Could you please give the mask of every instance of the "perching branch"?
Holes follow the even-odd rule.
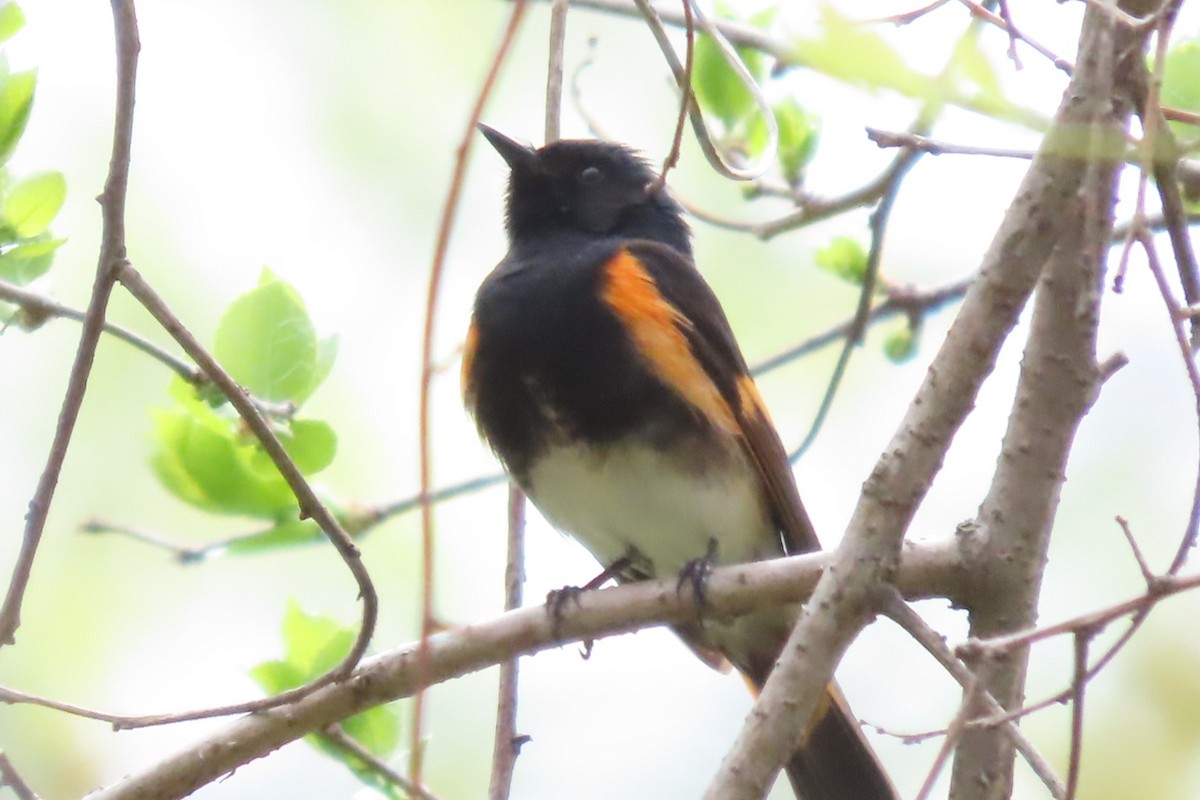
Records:
[[[348,680],[325,686],[287,706],[237,719],[180,751],[89,796],[89,800],[134,800],[179,798],[286,744],[366,709],[410,695],[423,688],[495,665],[505,660],[586,639],[598,639],[659,624],[695,619],[698,612],[715,617],[734,616],[772,605],[802,601],[831,562],[829,554],[817,553],[714,570],[706,586],[706,604],[699,610],[690,592],[680,592],[676,579],[649,581],[583,593],[554,620],[541,605],[506,613],[494,619],[431,635],[423,662],[418,656],[420,643],[413,643],[364,660]],[[909,597],[959,597],[965,589],[954,542],[906,546],[896,577],[897,586]]]

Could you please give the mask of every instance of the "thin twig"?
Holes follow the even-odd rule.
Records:
[[[1137,222],[1138,226],[1144,227],[1150,231],[1157,232],[1166,230],[1169,223],[1161,213],[1147,215]],[[1131,229],[1135,226],[1135,220],[1127,219],[1115,224],[1113,230],[1113,240],[1115,244],[1127,238]],[[1184,216],[1185,226],[1194,226],[1200,224],[1200,210],[1186,212]]]
[[[910,151],[904,148],[879,175],[860,187],[838,196],[826,199],[806,198],[798,204],[798,208],[776,219],[756,225],[752,231],[759,239],[767,240],[784,233],[831,218],[848,210],[869,205],[879,200],[891,187],[900,173],[907,169],[911,158]]]
[[[1161,106],[1161,87],[1171,34],[1179,2],[1163,2],[1145,22],[1156,27],[1156,44],[1153,70],[1136,83],[1135,94],[1138,115],[1142,122],[1143,133],[1138,150],[1141,167],[1134,218],[1145,217],[1145,199],[1148,176],[1152,174],[1158,191],[1162,210],[1187,306],[1200,302],[1200,272],[1187,227],[1187,212],[1176,176],[1183,152],[1166,122]],[[1191,320],[1193,350],[1200,346],[1200,320]],[[1124,261],[1133,243],[1132,227],[1117,280],[1124,271]]]
[[[1159,576],[1148,590],[1137,596],[1057,623],[983,640],[969,640],[956,648],[960,657],[973,657],[976,652],[1005,653],[1024,648],[1039,641],[1056,636],[1076,633],[1081,630],[1093,630],[1097,632],[1112,622],[1158,604],[1165,598],[1200,587],[1200,574],[1183,577],[1168,575]]]
[[[161,363],[183,380],[198,389],[211,385],[206,375],[197,367],[137,333],[108,320],[103,323],[103,332],[124,342]],[[0,280],[0,299],[17,304],[28,316],[32,325],[40,325],[50,319],[59,318],[82,322],[88,317],[85,312],[60,303],[47,296],[5,281]],[[291,419],[298,409],[293,402],[274,403],[251,395],[251,400],[262,413],[277,419]]]
[[[964,690],[968,689],[975,675],[950,649],[941,635],[929,626],[921,616],[911,607],[894,587],[885,587],[882,606],[886,615],[903,629],[939,663]],[[1056,800],[1062,800],[1066,794],[1065,786],[1051,765],[1016,724],[1010,721],[1004,725],[1004,731],[1014,743],[1015,747]],[[992,715],[1003,714],[1004,710],[991,694],[983,689],[980,698],[987,712]]]
[[[528,5],[527,0],[516,0],[480,90],[471,109],[467,124],[455,152],[454,168],[442,210],[429,276],[422,337],[419,395],[419,441],[422,574],[421,583],[421,634],[417,657],[419,667],[423,668],[428,658],[428,641],[436,626],[433,610],[434,554],[434,531],[432,497],[432,449],[431,420],[432,384],[434,376],[434,332],[445,261],[470,151],[482,113]],[[410,777],[419,785],[422,779],[424,691],[414,697],[410,738]]]
[[[764,152],[760,163],[751,168],[741,168],[730,164],[713,143],[702,114],[697,104],[691,102],[688,106],[689,117],[699,145],[709,163],[718,174],[733,180],[751,180],[760,176],[768,170],[774,158],[774,149]],[[634,0],[637,12],[641,14],[659,46],[681,90],[686,93],[688,76],[683,65],[679,62],[658,11],[649,0]],[[760,88],[749,73],[731,46],[732,59],[728,63],[756,101],[768,127],[775,125],[773,113]],[[720,30],[720,26],[704,27],[713,36],[724,56],[729,46]],[[703,27],[708,21],[696,6],[691,7]],[[680,22],[686,25],[686,20],[680,14]]]
[[[1157,579],[1150,567],[1136,540],[1126,519],[1118,515],[1115,519],[1126,540],[1129,545],[1144,579],[1148,587],[1152,586]]]
[[[1082,751],[1084,702],[1086,683],[1088,643],[1091,637],[1091,631],[1082,630],[1075,633],[1074,640],[1073,677],[1072,684],[1072,711],[1070,745],[1067,781],[1067,800],[1076,800],[1080,771]]]
[[[1200,369],[1192,355],[1191,345],[1184,327],[1184,315],[1172,293],[1152,239],[1144,230],[1140,236],[1140,241],[1147,258],[1147,263],[1154,278],[1169,317],[1170,323],[1193,394],[1197,427],[1200,432]],[[1200,469],[1198,469],[1187,527],[1168,570],[1168,574],[1175,575],[1182,568],[1200,536]]]
[[[548,144],[559,139],[561,135],[561,105],[563,85],[566,24],[569,0],[553,0],[550,21],[550,41],[547,74],[547,82],[545,110],[544,142]]]
[[[251,548],[245,547],[265,538],[273,531],[273,527],[223,538],[197,546],[185,546],[156,533],[101,519],[91,519],[82,524],[80,530],[86,533],[120,535],[167,551],[181,563],[188,564],[199,562],[225,551]],[[349,507],[337,517],[340,524],[356,540],[373,531],[378,525],[419,508],[422,496],[418,494],[377,506]],[[430,499],[432,503],[436,504],[507,482],[507,475],[493,474],[472,479],[436,490]],[[289,538],[288,544],[303,545],[324,541],[326,537],[315,523],[310,536]]]
[[[961,145],[932,139],[912,132],[896,132],[866,127],[867,137],[881,148],[907,147],[935,156],[945,154],[974,155],[1029,160],[1035,156],[1035,151]]]
[[[0,787],[6,786],[11,789],[18,800],[40,800],[38,796],[24,780],[4,752],[0,750]]]
[[[684,78],[680,86],[680,107],[671,146],[657,178],[649,188],[647,193],[654,194],[664,189],[669,171],[677,165],[679,159],[684,129],[690,105],[695,102],[692,86],[694,62],[694,52],[695,34],[692,15],[692,0],[681,0],[685,18],[685,51]]]
[[[795,37],[773,36],[754,26],[729,20],[714,20],[713,25],[732,45],[756,49],[775,59],[774,73],[791,68],[806,67],[804,42]],[[989,116],[995,116],[997,112],[991,103],[977,92],[964,91],[957,83],[938,87],[945,104]],[[640,4],[648,0],[572,0],[575,6],[623,16],[644,16]],[[1006,107],[1000,112],[1003,119],[1041,132],[1050,122],[1040,113],[1017,107]],[[681,28],[685,23],[682,13],[672,6],[653,6],[653,13],[662,23]],[[701,138],[700,143],[703,149],[706,140]],[[695,127],[697,117],[693,115],[692,120]],[[720,167],[713,167],[724,174]]]
[[[934,784],[944,769],[951,754],[962,736],[986,685],[984,678],[986,664],[970,674],[959,709],[947,729],[945,738],[914,800],[927,800],[932,792]]]
[[[316,688],[347,676],[365,653],[373,634],[378,614],[378,596],[357,547],[327,507],[322,503],[281,444],[270,425],[236,382],[215,360],[154,290],[126,260],[117,264],[115,274],[122,284],[146,309],[196,363],[225,396],[255,437],[297,499],[301,519],[311,518],[319,525],[354,577],[363,606],[360,626],[354,643],[346,657],[333,669],[304,686],[265,699],[180,714],[151,717],[139,723],[146,725],[264,710],[286,703],[312,692]]]
[[[439,800],[435,795],[405,777],[348,734],[341,725],[337,724],[326,728],[319,734],[325,741],[362,762],[383,779],[416,800]]]
[[[1008,54],[1015,67],[1019,70],[1024,68],[1016,49],[1016,42],[1020,39],[1020,34],[1014,23],[1006,0],[998,0],[998,5],[1004,28],[1008,34],[1009,40]]]
[[[1070,61],[1060,56],[1016,28],[1008,11],[1006,3],[1000,2],[1001,14],[997,15],[984,6],[972,0],[959,0],[974,16],[998,28],[1008,34],[1010,42],[1009,55],[1018,69],[1022,68],[1015,46],[1015,41],[1022,41],[1048,60],[1058,69],[1069,76],[1073,71],[1073,66]]]
[[[508,800],[517,758],[522,740],[516,729],[520,658],[514,657],[499,664],[496,720],[493,735],[493,752],[489,785],[489,800]],[[561,114],[565,40],[569,4],[567,0],[554,0],[551,13],[549,51],[545,113],[544,141],[547,145],[559,139]],[[523,604],[526,497],[518,486],[510,481],[508,496],[506,563],[504,575],[505,610],[514,610]]]
[[[816,439],[830,410],[853,351],[862,341],[868,326],[877,277],[880,271],[884,240],[891,211],[906,174],[920,156],[920,151],[907,148],[901,151],[898,169],[894,169],[892,181],[884,192],[870,218],[871,241],[857,307],[836,364],[808,432],[802,442],[788,454],[789,461],[796,462]]]
[[[0,300],[12,302],[21,307],[28,315],[33,328],[48,320],[58,318],[84,322],[87,316],[85,312],[59,303],[50,297],[0,279]],[[190,363],[134,332],[107,320],[102,325],[104,332],[127,343],[163,364],[188,383],[199,386],[207,382],[202,373]]]
[[[516,722],[518,694],[519,658],[513,658],[500,663],[497,714],[493,747],[492,771],[489,786],[489,800],[508,800],[516,759],[525,738],[517,734]],[[525,496],[517,486],[509,485],[507,554],[505,573],[505,611],[511,611],[521,607],[523,602],[525,521]]]
[[[858,24],[876,24],[887,23],[902,26],[910,24],[947,4],[951,0],[934,0],[925,5],[905,12],[859,20]]]
[[[117,82],[114,128],[109,170],[100,199],[102,222],[101,247],[90,301],[48,457],[28,509],[21,545],[0,612],[0,648],[15,641],[15,633],[20,625],[21,606],[65,458],[82,404],[98,343],[102,333],[106,309],[115,281],[115,269],[125,256],[125,230],[124,217],[130,162],[137,63],[140,44],[133,0],[112,0],[116,48]]]
[[[902,314],[918,318],[926,314],[938,311],[946,305],[961,300],[975,278],[966,278],[930,289],[922,289],[907,287],[889,287],[886,300],[871,308],[867,316],[867,324],[880,322]],[[765,374],[832,344],[842,340],[852,332],[856,320],[852,318],[813,335],[754,365],[750,371],[756,377]]]
[[[1162,106],[1162,111],[1165,118],[1172,121],[1180,122],[1192,125],[1200,125],[1200,113],[1193,111],[1166,106]]]

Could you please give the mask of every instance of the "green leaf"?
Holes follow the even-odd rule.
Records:
[[[296,501],[285,481],[274,469],[264,470],[258,468],[262,458],[257,442],[246,437],[237,418],[210,407],[192,392],[192,396],[181,399],[172,409],[154,412],[156,449],[151,461],[152,467],[166,488],[183,501],[215,513],[244,515],[275,520],[296,509]]]
[[[705,33],[696,38],[693,68],[693,87],[700,105],[720,119],[727,131],[733,129],[742,118],[752,112],[755,106],[753,96],[727,61],[713,39]],[[742,59],[753,72],[752,62],[761,63],[761,55],[748,55]]]
[[[0,6],[0,42],[10,38],[23,27],[26,20],[23,12],[19,5],[13,1]]]
[[[856,240],[847,236],[836,236],[829,244],[817,251],[814,261],[818,267],[839,277],[857,286],[861,286],[865,277],[868,255],[866,249]]]
[[[330,617],[305,613],[295,601],[291,601],[285,614],[282,629],[286,661],[298,668],[303,675],[303,680],[309,680],[318,676],[334,666],[349,652],[355,638],[355,631],[342,625]]]
[[[304,684],[304,677],[295,666],[285,661],[267,661],[254,666],[250,671],[250,676],[269,694],[273,695]]]
[[[1200,112],[1200,38],[1193,38],[1178,42],[1169,50],[1165,59],[1161,95],[1163,105],[1174,107],[1193,112]],[[1177,136],[1196,136],[1197,126],[1179,122],[1170,122]]]
[[[311,475],[323,470],[331,463],[336,452],[337,442],[336,435],[329,424],[318,420],[305,419],[291,421],[290,430],[281,430],[276,433],[288,454],[303,475]],[[264,450],[257,449],[252,467],[269,475],[276,472],[276,467]]]
[[[337,665],[349,652],[356,637],[356,631],[328,617],[305,613],[294,601],[290,601],[283,620],[284,658],[262,663],[251,669],[251,676],[268,692],[274,694],[303,685]],[[400,739],[400,718],[390,706],[379,706],[360,713],[341,722],[343,730],[372,752],[384,756],[394,750]],[[308,737],[310,743],[357,771],[363,767],[358,760],[328,746],[318,737]]]
[[[813,69],[850,84],[871,89],[893,89],[909,96],[924,97],[930,93],[931,82],[929,78],[908,67],[901,56],[883,37],[860,24],[841,15],[829,5],[823,5],[821,11],[823,34],[820,38],[797,41],[796,50],[803,63]]]
[[[964,75],[977,83],[980,90],[968,92],[961,91],[953,81],[942,77],[932,77],[909,67],[897,50],[881,35],[857,21],[845,17],[827,4],[821,7],[822,35],[814,38],[794,38],[787,52],[780,58],[790,65],[806,67],[848,84],[870,90],[890,90],[930,105],[925,114],[930,114],[943,104],[951,104],[995,119],[1013,122],[1037,130],[1047,130],[1050,120],[1040,111],[1019,106],[986,90],[985,67],[978,63],[960,65],[958,78]],[[956,77],[953,71],[946,77]]]
[[[284,446],[300,471],[306,475],[314,474],[326,468],[333,460],[337,447],[337,438],[331,426],[321,420],[293,420],[290,433],[281,437]]]
[[[237,381],[258,397],[273,401],[289,400],[299,405],[310,395],[316,384],[318,345],[314,329],[299,295],[291,286],[280,280],[268,270],[264,270],[258,286],[233,302],[220,321],[215,338],[214,355]]]
[[[753,96],[729,63],[711,36],[702,33],[696,37],[693,58],[692,86],[700,105],[721,120],[727,132],[731,131],[755,109]],[[765,74],[765,57],[761,51],[753,48],[744,47],[735,49],[751,76],[760,84]],[[761,28],[769,26],[776,9],[770,8],[747,19],[748,24]],[[718,15],[727,18],[735,18],[728,8],[718,4]]]
[[[886,357],[894,363],[899,364],[909,361],[917,352],[916,339],[911,330],[906,328],[890,334],[884,344],[884,352]]]
[[[31,108],[36,82],[36,71],[26,71],[5,76],[0,82],[0,164],[6,163],[10,157],[25,128]]]
[[[286,515],[278,518],[273,526],[252,535],[239,537],[230,541],[225,552],[240,554],[256,553],[301,545],[308,545],[325,539],[325,535],[315,521],[308,519],[300,520],[297,511],[289,511]],[[344,507],[336,500],[319,493],[319,497],[350,536],[356,538],[379,523],[381,519],[377,509],[367,506],[356,506]]]
[[[312,520],[301,520],[293,516],[255,535],[234,539],[229,545],[226,551],[232,554],[248,554],[274,550],[296,545],[310,545],[325,538],[319,526]]]
[[[792,184],[800,184],[805,169],[815,154],[819,138],[817,118],[808,112],[793,98],[789,97],[777,105],[774,109],[779,130],[779,158],[781,169],[786,180]]]
[[[67,240],[50,238],[43,235],[3,250],[0,254],[0,278],[21,285],[28,283],[45,273],[52,264],[55,251]]]
[[[342,728],[350,736],[376,755],[383,756],[394,751],[400,740],[401,729],[399,715],[392,709],[385,706],[379,706],[353,716],[342,722]]]
[[[987,95],[996,98],[1002,97],[1002,89],[997,71],[980,48],[978,37],[963,36],[957,43],[952,58],[952,62],[959,72]]]
[[[34,237],[44,233],[62,206],[66,193],[66,181],[61,172],[44,172],[25,178],[11,188],[3,203],[3,217],[21,238]]]
[[[313,381],[310,393],[314,391],[325,381],[333,367],[339,348],[339,338],[336,333],[318,341],[317,352],[313,374]]]
[[[911,360],[918,353],[919,339],[922,326],[922,320],[918,315],[905,320],[902,326],[891,332],[885,340],[883,350],[886,358],[896,364],[902,364]]]

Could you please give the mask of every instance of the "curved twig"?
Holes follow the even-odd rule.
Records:
[[[693,102],[689,104],[689,118],[701,149],[713,169],[722,175],[734,180],[751,180],[764,174],[769,166],[754,171],[737,168],[729,164],[715,146],[698,105]],[[690,89],[685,68],[678,60],[657,9],[647,0],[634,0],[638,10],[642,15],[655,38],[681,90],[687,93]],[[756,98],[756,103],[761,102],[772,122],[774,116],[756,84],[752,79],[747,87]],[[736,62],[745,70],[738,57]],[[693,11],[699,11],[693,4]]]
[[[126,727],[137,727],[265,710],[291,702],[325,685],[344,679],[363,657],[373,634],[378,615],[378,596],[357,547],[330,511],[319,499],[279,441],[270,425],[230,375],[223,369],[128,261],[120,261],[114,274],[122,284],[146,309],[200,367],[213,383],[225,396],[254,435],[297,499],[301,518],[312,518],[320,527],[348,567],[356,582],[363,605],[360,625],[355,641],[346,657],[330,671],[303,686],[264,699],[176,714],[156,715],[130,721]]]

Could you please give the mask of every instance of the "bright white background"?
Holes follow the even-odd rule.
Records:
[[[375,503],[416,491],[416,386],[422,306],[436,223],[458,138],[509,5],[492,0],[369,2],[164,0],[141,3],[142,53],[129,213],[130,258],[202,338],[209,339],[222,309],[268,266],[299,288],[322,332],[339,332],[343,346],[332,377],[308,407],[339,430],[340,454],[320,482],[344,498]],[[33,578],[18,646],[0,655],[0,684],[104,709],[138,713],[190,708],[254,694],[246,669],[280,653],[278,627],[287,598],[350,622],[358,617],[352,584],[329,547],[182,567],[134,542],[81,536],[77,525],[95,515],[197,543],[248,529],[249,521],[214,519],[180,506],[149,475],[150,407],[166,405],[167,371],[119,343],[105,341]],[[517,766],[515,798],[695,797],[704,786],[750,705],[741,681],[710,673],[663,631],[600,642],[587,662],[570,647],[523,661],[520,730],[533,736]],[[1166,566],[1185,523],[1198,452],[1191,397],[1151,279],[1136,258],[1123,295],[1107,294],[1100,356],[1122,349],[1132,362],[1112,380],[1080,432],[1051,552],[1041,615],[1053,621],[1139,592],[1141,580],[1112,517],[1127,516],[1154,566]],[[54,231],[70,239],[39,289],[84,306],[98,248],[97,193],[107,165],[113,89],[111,20],[100,0],[27,0],[29,24],[7,47],[13,69],[39,68],[38,101],[13,169],[65,171],[71,195]],[[1164,605],[1118,662],[1089,689],[1085,797],[1195,797],[1200,790],[1200,649],[1193,625],[1200,601],[1187,597]],[[865,238],[865,212],[766,244],[696,225],[699,262],[721,296],[751,362],[850,315],[856,292],[812,267],[813,252],[837,232]],[[922,159],[907,182],[889,233],[883,269],[892,280],[933,286],[974,269],[1026,166],[1019,162],[946,156]],[[857,354],[825,432],[797,469],[802,493],[826,543],[836,543],[862,481],[897,424],[953,311],[930,320],[917,359],[899,368],[882,359],[880,332]],[[10,564],[54,423],[78,328],[59,321],[31,335],[9,330],[0,341],[0,565]],[[219,721],[113,735],[105,726],[35,709],[0,707],[0,745],[47,800],[77,796],[193,741]],[[638,25],[580,10],[569,18],[567,65],[572,70],[597,36],[596,64],[583,79],[589,107],[617,135],[659,160],[669,140],[675,101],[652,40]],[[896,733],[944,727],[957,705],[957,691],[915,646],[882,622],[860,638],[838,673],[859,716]],[[444,506],[438,513],[438,614],[449,624],[488,618],[500,607],[505,492],[498,488]],[[870,178],[889,158],[864,139],[862,126],[904,129],[915,107],[893,95],[855,93],[800,71],[784,83],[826,120],[810,185],[832,195]],[[437,353],[453,365],[475,286],[502,254],[503,163],[482,147],[476,149],[448,262]],[[914,538],[941,538],[974,513],[991,473],[1018,366],[1018,331],[912,530]],[[494,674],[488,672],[433,691],[429,781],[444,798],[482,797],[490,751]],[[357,785],[342,768],[299,743],[201,792],[202,798],[347,797]],[[410,640],[416,621],[416,520],[411,517],[385,524],[363,543],[384,604],[377,649]],[[547,11],[534,6],[485,117],[521,140],[540,141]],[[436,390],[437,484],[443,485],[496,470],[458,402],[453,367]],[[834,360],[832,350],[763,380],[762,389],[787,442],[802,437]],[[527,598],[592,576],[594,562],[535,518],[530,522]],[[992,30],[983,40],[1013,99],[1050,114],[1066,80],[1026,49],[1021,73],[1004,59],[1005,38]],[[673,185],[690,201],[738,218],[767,219],[781,207],[743,205],[689,147]],[[886,33],[922,71],[937,70],[966,18],[953,4],[927,20]],[[1082,5],[1013,2],[1013,14],[1027,31],[1071,59]],[[936,136],[965,143],[1033,148],[1036,135],[949,111]],[[937,749],[875,738],[906,796],[914,793]],[[1029,685],[1032,699],[1059,690],[1070,675],[1070,644],[1040,645]],[[1029,720],[1027,729],[1055,763],[1066,767],[1068,716],[1057,708]],[[921,606],[954,644],[965,634],[962,616],[935,601]],[[118,293],[110,316],[166,342],[143,313]],[[865,18],[905,9],[905,3],[854,3],[848,13]],[[815,13],[794,13],[789,29],[811,37]],[[1022,770],[1018,797],[1045,796]],[[586,135],[579,117],[567,110],[564,134]],[[1194,8],[1179,30],[1197,34]]]

